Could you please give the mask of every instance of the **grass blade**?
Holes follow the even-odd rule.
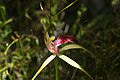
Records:
[[[59,14],[71,6],[79,0],[76,0],[64,8],[60,11],[54,16],[52,18],[59,15]]]
[[[1,25],[4,26],[13,21],[13,18],[11,18],[7,20]]]
[[[7,53],[9,49],[12,45],[18,41],[18,39],[16,39],[11,43],[10,43],[6,49],[4,54],[7,55]]]

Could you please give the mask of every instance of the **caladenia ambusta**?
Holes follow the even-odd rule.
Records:
[[[76,42],[76,39],[74,35],[61,35],[63,36],[59,36],[56,40],[55,37],[51,37],[46,40],[45,43],[48,49],[51,53],[56,54],[60,53],[59,48],[58,47],[63,44],[70,42]]]
[[[43,23],[44,33],[44,41],[46,46],[48,50],[52,53],[51,56],[50,56],[46,59],[38,70],[33,77],[32,80],[34,80],[43,69],[54,59],[55,59],[55,78],[56,76],[55,80],[58,80],[59,79],[58,74],[58,59],[56,58],[60,58],[61,59],[70,65],[80,70],[90,77],[92,79],[90,80],[95,80],[87,73],[88,72],[84,70],[81,66],[82,65],[80,65],[76,62],[70,58],[65,55],[61,54],[65,51],[71,49],[82,49],[91,54],[95,57],[90,51],[81,46],[77,44],[74,43],[77,41],[75,36],[70,34],[68,35],[69,34],[65,35],[61,35],[57,37],[53,36],[49,36],[48,31],[49,30],[45,29],[49,27],[45,27],[48,26],[48,25],[45,26],[44,20],[43,22],[41,19],[41,23]],[[59,12],[55,15],[50,18],[53,19],[56,17],[62,12],[71,6],[79,0],[76,0],[64,8]],[[71,43],[69,44],[68,44],[63,47],[61,46],[62,47],[58,47],[63,44],[67,44],[65,43]],[[42,6],[40,5],[42,11],[44,10]]]
[[[72,49],[82,49],[86,51],[91,54],[92,54],[92,53],[83,47],[77,44],[76,44],[72,42],[76,42],[77,41],[75,36],[74,35],[70,35],[66,34],[68,35],[63,35],[59,36],[56,38],[53,36],[50,37],[47,31],[45,31],[44,36],[44,41],[47,48],[52,54],[52,55],[47,58],[43,63],[42,65],[33,77],[32,80],[34,80],[37,76],[42,70],[44,68],[54,59],[56,58],[54,57],[58,57],[70,65],[78,69],[79,69],[87,75],[93,80],[95,80],[87,73],[88,72],[84,70],[80,65],[70,58],[62,54],[60,54],[67,50]],[[59,48],[60,45],[65,44],[67,43],[72,43],[70,44],[69,44],[61,48]],[[54,70],[57,70],[58,66],[58,62],[57,61],[55,66],[56,69]],[[58,80],[58,71],[56,71],[56,76],[56,80]]]

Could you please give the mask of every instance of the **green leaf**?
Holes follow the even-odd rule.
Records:
[[[6,49],[4,54],[7,55],[7,53],[9,49],[14,43],[18,41],[18,39],[16,39],[11,43],[10,43]]]
[[[34,80],[37,76],[42,70],[44,68],[57,56],[55,55],[51,55],[51,56],[47,58],[39,69],[33,77],[32,80]]]
[[[91,55],[95,57],[95,55],[93,55],[90,51],[79,45],[75,44],[70,44],[65,46],[58,51],[62,52],[70,49],[82,49],[86,51],[91,54]]]
[[[4,26],[9,23],[13,21],[13,19],[11,18],[7,20],[1,25]]]
[[[6,67],[0,68],[0,73],[8,68],[8,66],[4,66]]]
[[[77,63],[73,60],[66,56],[62,54],[58,54],[57,56],[66,62],[70,65],[81,70],[82,71],[87,75],[93,80],[94,80],[82,67]]]

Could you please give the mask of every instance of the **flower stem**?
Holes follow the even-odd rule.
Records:
[[[58,78],[58,57],[56,57],[55,60],[55,74],[56,80],[60,80]]]

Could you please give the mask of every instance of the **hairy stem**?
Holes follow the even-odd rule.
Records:
[[[56,57],[55,62],[55,74],[56,80],[59,80],[58,75],[58,57]]]

